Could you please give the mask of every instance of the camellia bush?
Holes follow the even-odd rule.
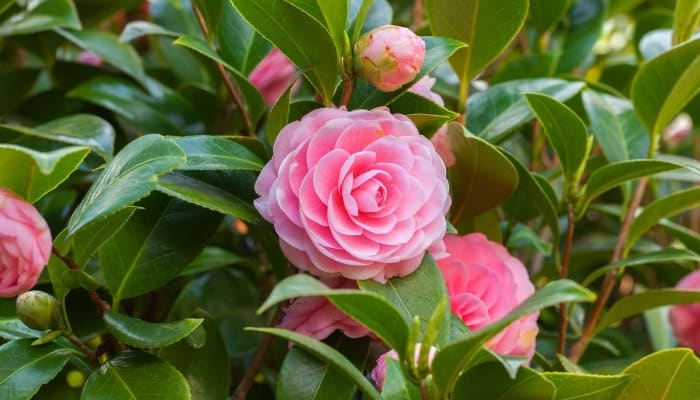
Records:
[[[700,273],[700,95],[700,0],[0,0],[0,399],[133,400],[222,399],[694,399],[700,391]]]

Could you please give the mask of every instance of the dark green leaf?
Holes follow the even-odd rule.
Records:
[[[626,368],[622,373],[632,376],[631,380],[618,399],[623,400],[652,399],[677,400],[684,400],[694,397],[700,390],[700,382],[696,378],[700,372],[700,362],[691,349],[671,349],[653,353],[643,358]]]
[[[155,323],[133,318],[117,312],[109,312],[104,314],[103,318],[107,328],[118,340],[130,346],[147,349],[164,347],[172,344],[186,337],[190,334],[202,323],[203,319],[198,319],[190,318],[178,321]]]
[[[571,0],[530,0],[529,9],[530,15],[539,35],[542,35],[554,27],[558,21],[562,18],[564,14],[569,7]]]
[[[284,92],[270,109],[266,124],[266,137],[269,144],[273,146],[279,132],[289,123],[290,101],[291,93],[294,83],[291,84]]]
[[[451,111],[424,97],[411,92],[405,92],[389,105],[392,112],[405,115],[411,119],[418,129],[420,133],[429,137],[431,136],[446,123],[457,118],[458,114]]]
[[[71,240],[73,249],[72,254],[73,259],[80,267],[85,267],[91,256],[97,252],[103,244],[113,236],[131,217],[138,208],[131,206],[123,209],[102,219],[92,222],[79,231]]]
[[[422,396],[418,387],[413,383],[407,379],[403,372],[399,361],[391,357],[386,357],[386,365],[384,385],[383,385],[381,394],[383,399],[390,400],[421,400]]]
[[[158,398],[173,400],[189,400],[191,396],[187,381],[180,372],[168,363],[151,354],[133,350],[128,350],[107,361],[95,372],[91,374],[84,387],[81,398],[85,400],[144,400]]]
[[[187,157],[187,163],[177,168],[180,170],[247,170],[260,171],[263,167],[264,163],[253,153],[242,145],[232,140],[223,137],[202,135],[174,138],[175,142],[182,148]]]
[[[584,90],[582,94],[582,99],[587,115],[590,120],[590,127],[592,132],[609,162],[618,162],[630,160],[625,138],[625,133],[620,122],[610,109],[610,105],[606,102],[604,97],[591,90]]]
[[[540,373],[525,367],[519,369],[515,379],[511,378],[500,364],[491,362],[478,365],[464,372],[455,386],[455,394],[469,398],[488,400],[503,399],[523,400],[534,399],[554,399],[556,389],[553,383]]]
[[[210,246],[205,248],[200,255],[181,272],[181,276],[194,275],[232,265],[239,264],[243,264],[253,266],[252,260],[236,254],[222,248]]]
[[[15,317],[16,318],[0,318],[0,338],[4,339],[8,341],[28,338],[35,339],[41,336],[44,332],[32,329],[26,326],[22,321]]]
[[[555,385],[556,389],[556,393],[555,400],[584,400],[617,399],[632,377],[629,375],[606,375],[578,374],[562,372],[546,372],[542,375]]]
[[[606,0],[579,0],[569,10],[568,17],[570,24],[566,32],[557,69],[558,73],[569,72],[578,67],[587,60],[592,50],[602,31],[603,25],[605,19],[606,5]]]
[[[72,236],[81,228],[93,221],[107,216],[120,210],[146,196],[157,186],[157,177],[176,168],[186,161],[185,154],[176,143],[159,135],[146,135],[135,140],[123,148],[107,166],[100,176],[90,188],[68,223],[68,235]]]
[[[148,21],[130,21],[124,28],[119,37],[119,42],[129,42],[145,36],[156,35],[175,37],[179,36],[178,33],[167,30],[159,25]]]
[[[25,3],[27,7],[21,11],[5,19],[0,25],[0,36],[22,35],[44,31],[59,27],[63,27],[77,29],[81,28],[80,20],[72,1],[68,0],[40,0]]]
[[[336,55],[339,60],[343,53],[344,45],[345,31],[348,9],[348,0],[284,0],[289,4],[293,5],[311,17],[327,30],[336,48]]]

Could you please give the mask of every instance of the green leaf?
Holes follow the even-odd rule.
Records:
[[[117,312],[107,312],[102,316],[107,328],[118,340],[130,346],[147,349],[165,347],[174,343],[190,335],[204,320],[200,318],[190,318],[178,321],[155,323],[133,318]]]
[[[457,383],[454,393],[461,397],[487,400],[504,399],[522,400],[533,399],[554,399],[556,388],[545,376],[532,369],[523,367],[519,369],[516,377],[512,378],[507,374],[505,369],[498,363],[490,362],[473,367],[464,372]]]
[[[231,378],[231,363],[221,334],[216,324],[213,320],[205,318],[203,326],[206,330],[206,342],[202,348],[194,348],[184,340],[162,349],[158,352],[159,357],[168,362],[180,371],[186,378],[193,398],[205,400],[224,399],[228,395]]]
[[[598,278],[604,275],[607,271],[623,267],[627,267],[640,266],[648,264],[669,263],[675,262],[690,261],[700,262],[700,255],[690,250],[673,248],[669,248],[654,252],[629,257],[601,268],[599,268],[592,272],[582,281],[581,285],[587,287]]]
[[[654,201],[646,206],[637,216],[632,223],[624,249],[625,255],[639,238],[662,219],[692,208],[696,207],[700,205],[700,187],[696,187],[673,193]]]
[[[279,133],[289,122],[290,102],[292,88],[295,86],[293,82],[284,92],[270,109],[265,128],[267,142],[271,145],[273,145]]]
[[[230,0],[238,11],[260,34],[271,42],[299,68],[306,71],[305,76],[323,98],[325,104],[329,106],[335,88],[339,69],[336,58],[328,57],[327,54],[336,54],[336,49],[333,41],[328,31],[309,15],[301,11],[292,5],[280,0]]]
[[[589,147],[586,127],[576,113],[562,103],[551,97],[545,95],[533,93],[526,93],[525,97],[542,125],[544,133],[560,161],[564,176],[569,185],[576,185],[580,173],[585,164]]]
[[[220,213],[234,216],[248,222],[258,224],[264,223],[264,220],[252,205],[222,189],[200,180],[176,173],[170,173],[160,177],[158,181],[157,190],[168,195],[179,199]]]
[[[204,17],[210,24],[218,19],[220,22],[218,29],[211,29],[210,32],[216,32],[222,57],[226,62],[247,76],[254,68],[271,50],[272,45],[253,29],[248,23],[238,12],[230,1],[214,1],[208,0],[209,3],[214,3],[210,8],[223,7],[223,12],[217,14],[211,18]],[[216,12],[212,10],[212,15]]]
[[[186,161],[185,154],[175,142],[158,135],[145,135],[133,141],[124,147],[114,158],[90,188],[68,222],[68,235],[72,236],[81,228],[91,222],[114,213],[134,203],[147,195],[156,188],[158,176],[162,175],[175,169]]]
[[[76,146],[83,146],[88,147],[106,161],[109,161],[113,156],[115,134],[114,129],[108,122],[101,118],[94,115],[84,114],[75,115],[64,117],[30,128],[18,125],[0,125],[0,130],[7,130],[14,131],[20,134],[41,138]]]
[[[180,36],[178,33],[170,31],[155,23],[147,21],[130,21],[124,28],[119,37],[119,42],[129,42],[145,36],[158,35],[174,37]]]
[[[232,265],[241,264],[252,267],[254,265],[252,260],[218,247],[210,246],[204,249],[200,255],[181,272],[181,276],[194,275]]]
[[[390,400],[421,400],[422,396],[418,387],[413,383],[407,379],[403,372],[399,361],[391,357],[386,357],[385,361],[386,363],[385,379],[381,394],[383,399]]]
[[[131,217],[138,208],[131,206],[123,209],[102,219],[93,222],[81,229],[71,238],[72,256],[73,260],[81,267],[85,267],[90,258],[100,249],[102,245],[114,235]]]
[[[390,108],[393,113],[403,114],[409,117],[416,126],[421,134],[430,137],[447,122],[457,118],[458,114],[441,106],[429,99],[411,92],[405,92],[390,104]]]
[[[77,29],[82,28],[73,2],[69,0],[41,0],[39,1],[26,2],[26,8],[19,12],[5,19],[0,25],[0,37],[15,35],[21,35],[39,32],[48,30],[58,27],[63,27]]]
[[[179,274],[203,249],[220,224],[221,215],[199,207],[156,193],[141,201],[138,205],[144,208],[129,219],[124,226],[105,243],[99,251],[100,259],[107,286],[113,298],[115,311],[118,310],[118,304],[121,299],[137,296],[158,288]]]
[[[528,0],[485,1],[471,0],[426,0],[425,9],[433,34],[453,38],[468,44],[468,47],[462,49],[453,56],[450,61],[462,84],[466,85],[505,49],[519,31],[526,19],[528,10]]]
[[[10,173],[0,173],[0,187],[7,187],[30,202],[34,202],[38,200],[68,178],[80,165],[91,150],[86,147],[77,147],[71,146],[45,153],[14,145],[0,143],[0,171],[14,171]]]
[[[182,170],[246,170],[259,171],[263,168],[264,164],[260,158],[242,145],[232,140],[223,137],[203,135],[198,135],[178,138],[172,138],[185,153],[188,161],[177,169]]]
[[[91,374],[84,386],[81,399],[86,400],[144,400],[156,398],[165,398],[173,400],[188,400],[192,397],[186,380],[180,372],[168,363],[151,354],[133,350],[126,350],[104,363],[98,370]]]
[[[248,328],[248,330],[271,334],[293,342],[298,346],[333,368],[339,373],[352,382],[369,398],[375,400],[381,400],[381,397],[374,387],[354,365],[338,351],[331,347],[319,341],[302,334],[282,329],[274,328]]]
[[[382,284],[372,280],[357,281],[361,290],[375,294],[387,300],[400,312],[407,326],[411,326],[416,315],[421,323],[421,331],[424,332],[435,310],[441,302],[447,300],[447,291],[443,277],[434,259],[426,253],[419,268],[414,272],[402,278],[393,278]],[[450,339],[447,335],[449,325],[450,313],[447,309],[442,322],[443,332],[438,338],[438,344],[444,344]],[[394,347],[401,354],[406,347]]]
[[[339,61],[343,53],[345,36],[345,29],[348,11],[348,0],[286,0],[284,1],[296,7],[311,17],[326,29],[332,40],[336,48],[336,56]]]
[[[624,297],[611,306],[609,310],[603,314],[595,330],[596,333],[616,322],[628,317],[640,314],[647,310],[662,306],[678,304],[687,304],[696,302],[700,302],[700,292],[696,291],[689,291],[670,289],[659,289],[645,292],[639,293]]]
[[[568,18],[570,25],[566,31],[566,34],[564,39],[557,69],[558,73],[568,72],[572,71],[581,65],[587,59],[591,52],[602,31],[605,18],[606,8],[606,0],[586,0],[576,2],[569,11]]]
[[[556,393],[555,400],[588,400],[611,399],[617,399],[620,394],[632,378],[628,375],[604,375],[578,374],[562,372],[546,372],[541,374],[556,386]]]
[[[56,29],[56,32],[76,45],[86,50],[93,52],[102,58],[106,62],[130,76],[139,82],[145,83],[145,74],[141,60],[137,52],[130,44],[120,41],[116,35],[105,31],[91,31],[87,30],[79,31],[72,31],[61,29]]]
[[[584,90],[582,94],[582,99],[587,115],[590,120],[590,128],[598,143],[599,143],[606,158],[610,162],[618,162],[630,160],[625,138],[625,133],[619,120],[610,109],[610,105],[606,102],[605,98],[592,90]]]
[[[691,349],[670,349],[650,354],[626,368],[622,373],[632,376],[631,380],[618,399],[623,400],[649,399],[682,400],[693,398],[700,390],[700,382],[696,378],[700,372],[700,363]]]
[[[452,122],[448,127],[448,135],[457,163],[448,170],[448,174],[453,202],[450,213],[450,222],[454,225],[498,206],[507,200],[518,186],[518,173],[510,161],[494,146],[482,139],[467,133],[461,125]],[[488,192],[482,189],[489,186]]]
[[[222,66],[231,72],[234,79],[244,98],[248,114],[253,123],[257,122],[264,112],[265,106],[264,100],[257,90],[242,73],[222,59],[211,47],[204,39],[198,36],[186,35],[178,38],[174,43],[175,44],[192,50]]]
[[[437,387],[448,393],[453,389],[463,368],[469,363],[488,340],[518,318],[536,311],[540,309],[561,303],[591,301],[595,300],[595,294],[569,280],[557,280],[550,283],[540,289],[502,319],[474,332],[470,336],[452,343],[442,348],[435,357],[432,367],[434,381]]]
[[[681,43],[689,40],[696,30],[700,21],[700,0],[678,0],[675,6],[674,19],[673,42],[675,44]]]
[[[22,400],[32,398],[42,385],[50,381],[60,372],[71,357],[75,355],[75,351],[54,343],[49,343],[39,346],[31,346],[33,339],[20,339],[8,342],[0,346],[0,386],[2,390],[4,399],[11,400]]]
[[[20,320],[15,317],[13,318],[0,318],[0,338],[4,339],[8,341],[28,338],[35,339],[42,336],[43,332],[29,328]],[[15,301],[11,298],[14,307]]]
[[[296,274],[285,279],[277,284],[257,312],[262,313],[273,305],[282,301],[298,297],[311,296],[324,296],[341,310],[372,331],[379,337],[393,348],[398,349],[405,349],[407,345],[409,327],[402,314],[388,301],[381,296],[371,292],[346,289],[330,289],[320,281],[306,274]]]
[[[700,38],[676,47],[642,65],[634,79],[631,90],[631,96],[635,110],[646,126],[652,136],[652,143],[656,143],[661,132],[695,95],[700,92],[700,74],[695,73],[700,66]]]
[[[517,128],[534,118],[534,114],[522,94],[528,92],[535,92],[545,94],[559,101],[564,102],[579,93],[585,86],[585,82],[571,82],[558,79],[545,78],[514,81],[496,85],[483,92],[477,93],[469,97],[467,111],[467,129],[475,135],[491,142],[497,143],[503,141]]]
[[[576,213],[578,217],[582,217],[591,202],[602,194],[615,187],[629,181],[652,175],[665,171],[677,169],[682,167],[682,165],[660,160],[633,160],[629,161],[617,162],[603,166],[592,173],[581,190],[581,196],[576,208]]]
[[[570,7],[571,0],[531,0],[529,6],[529,13],[540,37],[555,26],[557,22],[561,19],[566,11]]]

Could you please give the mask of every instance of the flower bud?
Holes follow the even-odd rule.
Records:
[[[16,302],[17,313],[21,321],[27,326],[35,330],[58,329],[62,328],[61,306],[57,299],[47,293],[37,290],[33,290],[24,293],[18,296]]]
[[[413,80],[421,69],[425,56],[425,42],[408,28],[391,25],[386,25],[374,29],[360,37],[355,44],[355,68],[358,75],[370,82],[381,91],[390,92],[396,90]]]

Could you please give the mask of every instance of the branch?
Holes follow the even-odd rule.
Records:
[[[568,269],[574,234],[575,227],[574,220],[574,212],[572,203],[568,203],[567,208],[567,232],[560,273],[560,279],[566,279],[568,276]],[[565,350],[568,322],[567,304],[561,302],[559,310],[560,317],[559,334],[557,348],[558,353],[563,354]]]
[[[97,305],[98,310],[101,315],[107,312],[111,311],[111,307],[109,303],[99,297],[95,290],[85,288],[89,296],[93,302]],[[52,245],[52,253],[68,266],[72,270],[79,271],[81,269],[73,259],[68,256],[61,254],[58,248]]]

